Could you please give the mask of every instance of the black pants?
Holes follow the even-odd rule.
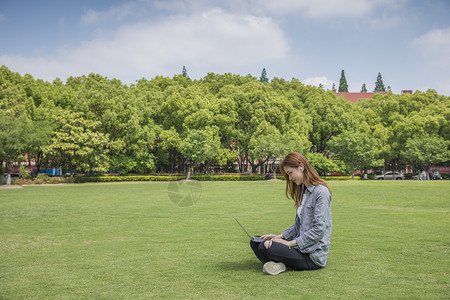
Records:
[[[322,268],[315,264],[310,258],[308,254],[302,253],[298,250],[279,243],[273,242],[270,248],[266,249],[263,242],[261,243],[250,241],[250,245],[255,254],[258,258],[263,264],[270,261],[281,262],[285,264],[288,267],[295,270],[316,270]]]

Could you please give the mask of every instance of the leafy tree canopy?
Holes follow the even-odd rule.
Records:
[[[419,166],[419,162],[410,152],[422,137],[429,136],[448,143],[450,137],[450,98],[430,90],[409,95],[375,94],[372,99],[359,100],[355,105],[341,97],[337,98],[334,92],[311,86],[306,86],[294,78],[289,81],[281,78],[263,82],[252,76],[209,73],[201,80],[192,80],[180,73],[172,78],[157,76],[150,80],[143,78],[128,86],[115,79],[109,79],[98,74],[92,74],[68,78],[65,83],[56,78],[52,83],[36,79],[27,74],[23,76],[2,66],[0,70],[0,158],[7,167],[18,161],[33,160],[38,166],[62,168],[66,171],[91,172],[186,172],[190,163],[196,172],[209,171],[215,166],[226,172],[256,172],[256,166],[272,165],[289,151],[317,153],[311,156],[320,172],[335,170],[338,160],[329,163],[322,160],[331,153],[355,168],[374,164],[374,160],[383,160],[393,166],[400,166],[410,160]],[[371,153],[372,148],[365,148],[375,143],[377,152],[367,163],[358,157],[344,159],[343,150],[355,149],[356,154]],[[445,153],[444,147],[439,143],[440,154]],[[434,155],[445,161],[446,155]]]

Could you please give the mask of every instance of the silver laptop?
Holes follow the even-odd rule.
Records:
[[[248,236],[253,242],[263,242],[266,240],[259,238],[261,237],[254,236],[250,236],[243,226],[241,224],[236,218],[235,216],[234,218],[236,221]]]

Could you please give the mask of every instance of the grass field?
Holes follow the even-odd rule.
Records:
[[[232,218],[235,214],[251,234],[279,233],[292,224],[295,216],[294,204],[284,196],[284,181],[265,182],[202,182],[194,205],[185,207],[176,206],[168,196],[177,193],[166,183],[159,182],[141,183],[115,183],[26,187],[22,189],[0,190],[0,299],[72,299],[85,298],[108,299],[178,298],[205,299],[220,298],[233,299],[260,298],[267,299],[292,298],[369,298],[450,299],[449,212],[450,181],[405,181],[399,182],[361,181],[329,182],[333,192],[332,208],[333,232],[328,265],[322,270],[301,272],[289,271],[276,276],[263,275],[261,263],[254,256],[248,244],[248,239]],[[190,191],[188,185],[182,182],[178,193],[184,195]]]

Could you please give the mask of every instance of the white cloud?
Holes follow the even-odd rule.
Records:
[[[2,55],[0,58],[0,65],[4,65],[8,67],[11,71],[18,72],[22,74],[28,73],[38,78],[46,80],[51,81],[57,77],[61,78],[65,76],[76,75],[73,73],[71,74],[64,70],[69,66],[61,60],[50,60],[43,58],[29,58],[11,55]]]
[[[271,14],[279,15],[290,14],[296,14],[314,19],[320,19],[337,18],[341,19],[356,18],[362,18],[373,13],[376,9],[394,7],[399,3],[403,3],[405,0],[317,0],[313,1],[309,0],[279,0],[275,1],[271,0],[254,0],[254,6]]]
[[[322,84],[325,90],[331,90],[334,82],[336,89],[338,88],[338,84],[335,82],[325,77],[312,77],[302,80],[301,82],[306,85],[310,85],[317,86],[317,87],[321,84]]]
[[[450,95],[450,74],[448,71],[450,67],[450,28],[445,29],[438,29],[432,30],[421,36],[411,41],[411,45],[412,57],[418,70],[423,69],[428,74],[427,76],[429,80],[434,81],[434,88],[440,93],[446,95]]]
[[[225,13],[219,10],[213,10],[202,14],[169,17],[159,22],[134,24],[120,27],[117,31],[107,37],[100,37],[94,40],[85,42],[73,49],[61,48],[55,58],[30,58],[6,55],[0,56],[0,63],[20,73],[29,73],[36,77],[51,80],[57,77],[64,79],[71,75],[75,76],[92,72],[121,79],[126,82],[133,82],[139,78],[160,75],[170,76],[180,72],[181,66],[186,65],[190,69],[194,68],[213,71],[218,68],[222,68],[230,70],[260,63],[260,64],[281,59],[289,53],[289,45],[283,32],[272,19],[245,15],[238,16]]]
[[[439,80],[438,79],[437,86],[438,90],[441,94],[445,95],[450,96],[450,77],[448,78],[443,78]]]
[[[114,6],[110,7],[108,11],[96,11],[91,9],[87,10],[81,18],[81,22],[85,24],[90,24],[108,21],[108,20],[112,19],[117,20],[121,20],[127,16],[128,16],[139,10],[135,2],[128,2],[130,3],[125,3],[119,6]]]
[[[446,68],[450,67],[450,28],[445,29],[440,29],[432,30],[425,34],[413,40],[411,44],[413,51],[417,53],[421,56],[423,60],[435,66],[439,67]]]
[[[158,0],[154,2],[154,4],[156,8],[165,10],[173,12],[174,11],[187,11],[188,9],[189,3],[188,4],[189,1],[178,0],[170,1],[164,0],[158,1]]]
[[[174,13],[178,12],[185,14],[194,13],[219,7],[227,11],[235,13],[262,15],[278,17],[285,15],[295,15],[313,19],[323,20],[332,18],[337,19],[363,19],[370,15],[377,17],[381,10],[386,11],[396,10],[410,0],[303,0],[229,0],[225,1],[221,0],[152,0],[145,1],[141,0],[138,2],[130,2],[129,5],[134,9],[135,13],[143,9],[149,9],[149,7]],[[120,8],[112,8],[107,12],[98,12],[93,15],[114,15],[116,11],[120,11],[125,10]],[[384,21],[393,22],[386,19],[380,20],[380,24]],[[88,19],[93,12],[90,12],[86,17]]]
[[[386,12],[381,13],[383,14],[376,16],[378,17],[371,18],[370,17],[369,22],[372,27],[372,28],[379,29],[384,29],[394,27],[401,23],[403,21],[404,21],[403,17],[402,17],[398,15]]]

